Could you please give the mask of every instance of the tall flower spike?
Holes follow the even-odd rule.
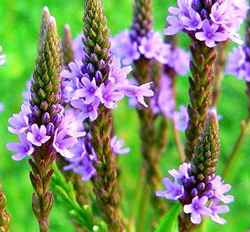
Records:
[[[181,202],[184,206],[184,212],[185,210],[185,205],[191,204],[194,198],[194,196],[198,196],[200,199],[205,196],[209,199],[211,199],[213,194],[212,192],[213,182],[215,178],[216,164],[217,166],[218,159],[220,152],[220,148],[219,129],[217,115],[215,111],[212,111],[208,116],[207,120],[205,124],[204,130],[201,136],[198,140],[194,152],[192,159],[192,164],[191,169],[189,175],[191,176],[192,180],[188,187],[185,187],[186,195],[180,199]],[[179,231],[189,231],[188,229],[193,228],[194,224],[200,224],[193,221],[192,216],[186,214],[186,212],[179,216]]]
[[[98,159],[95,164],[96,171],[96,175],[94,178],[94,192],[96,196],[96,200],[102,214],[103,219],[105,220],[108,226],[108,231],[113,232],[118,232],[125,231],[119,210],[119,199],[117,185],[117,174],[115,166],[115,156],[111,147],[111,142],[112,120],[110,110],[101,105],[99,108],[97,119],[90,124],[90,128],[92,136],[92,144]],[[111,60],[109,36],[110,32],[107,26],[107,21],[104,15],[102,1],[100,0],[85,0],[85,12],[83,20],[84,24],[84,36],[83,41],[86,55],[83,60],[83,68],[89,76],[91,80],[95,79],[97,84],[105,83],[110,71]]]
[[[192,60],[190,63],[190,67],[192,74],[192,79],[190,76],[189,81],[190,85],[189,92],[191,102],[188,107],[188,111],[190,119],[188,127],[186,131],[187,142],[186,143],[185,152],[187,160],[190,161],[193,153],[196,142],[202,131],[205,120],[206,114],[211,103],[211,89],[214,78],[214,62],[216,58],[216,53],[214,48],[209,48],[204,44],[198,41],[194,41],[194,44],[190,48],[192,55]]]
[[[132,40],[139,42],[138,39],[144,37],[149,36],[147,35],[151,32],[153,24],[152,9],[152,0],[135,0],[134,4],[133,19],[133,23],[131,26],[131,36]]]
[[[42,13],[41,21],[40,30],[39,45],[41,45],[44,39],[46,29],[48,21],[50,17],[50,13],[48,7],[44,7]]]
[[[71,33],[69,25],[65,25],[64,30],[62,42],[62,49],[64,65],[65,66],[67,67],[69,64],[69,63],[74,61],[75,57],[74,58],[74,53],[73,49]]]
[[[35,145],[34,149],[33,158],[29,160],[32,170],[30,177],[35,192],[32,197],[33,203],[33,210],[39,223],[40,231],[43,232],[47,232],[49,228],[49,215],[53,205],[53,194],[49,190],[50,181],[53,173],[51,167],[56,155],[56,151],[53,147],[53,139],[46,135],[48,132],[53,133],[54,129],[56,129],[60,122],[62,108],[61,104],[61,87],[60,83],[61,79],[59,75],[61,69],[60,56],[59,39],[57,33],[56,23],[54,18],[50,17],[47,22],[47,26],[44,32],[40,35],[44,35],[40,46],[32,81],[30,105],[32,113],[29,119],[32,124],[32,131],[27,134],[27,138]]]
[[[5,210],[7,202],[7,200],[5,194],[3,193],[2,188],[1,181],[0,183],[0,231],[3,232],[9,232],[11,224],[11,217],[9,213]]]
[[[151,190],[150,201],[154,208],[160,216],[165,210],[165,204],[159,199],[155,199],[153,194],[159,187],[161,173],[160,172],[159,162],[157,162],[159,158],[157,151],[156,139],[155,120],[152,107],[149,101],[146,103],[150,106],[147,108],[142,108],[138,109],[138,113],[140,120],[141,127],[140,128],[141,144],[141,148],[143,159],[144,164],[145,162],[147,184]],[[140,45],[140,38],[149,36],[152,31],[153,22],[152,13],[152,0],[135,0],[134,6],[133,23],[131,27],[130,38],[131,36],[132,41],[136,41]],[[134,76],[136,80],[139,84],[144,84],[147,82],[152,81],[152,76],[153,72],[154,60],[146,58],[144,55],[141,55],[140,59],[134,62]]]

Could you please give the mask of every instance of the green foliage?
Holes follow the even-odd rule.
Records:
[[[47,4],[52,15],[57,19],[59,34],[62,35],[64,24],[69,23],[74,37],[82,31],[83,0],[59,0],[31,0],[27,1],[13,0],[0,0],[0,13],[1,17],[0,36],[0,43],[3,48],[3,53],[7,55],[6,64],[0,67],[0,102],[5,103],[5,111],[0,114],[0,176],[3,182],[4,191],[8,199],[7,210],[12,216],[11,232],[34,232],[38,231],[36,220],[31,207],[31,199],[32,189],[28,174],[30,169],[27,160],[15,163],[11,158],[11,153],[6,150],[5,146],[7,142],[16,140],[15,136],[11,135],[7,129],[7,120],[14,113],[19,112],[22,100],[21,94],[26,88],[26,83],[30,78],[33,69],[34,70],[38,44],[41,9]],[[139,142],[138,121],[135,110],[128,107],[126,102],[122,102],[114,113],[114,120],[116,124],[116,132],[119,137],[125,140],[125,145],[131,148],[130,154],[119,158],[119,163],[122,168],[122,177],[121,181],[124,191],[122,199],[122,209],[125,216],[129,216],[133,208],[135,191],[138,189],[136,181],[141,161]],[[237,159],[232,168],[226,181],[232,185],[232,193],[235,197],[235,202],[230,205],[231,212],[224,216],[229,223],[222,226],[214,223],[209,220],[206,232],[214,231],[227,232],[246,231],[250,229],[249,212],[250,203],[249,198],[250,181],[249,162],[249,137],[249,132],[237,155]],[[221,153],[219,161],[219,169],[217,173],[221,174],[236,138],[239,133],[241,120],[247,117],[247,100],[245,92],[245,83],[227,75],[222,84],[222,97],[217,112],[223,116],[220,122]],[[103,0],[107,17],[108,25],[113,35],[130,26],[132,19],[132,0]],[[50,219],[52,232],[75,232],[74,227],[67,218],[65,207],[59,204],[55,203]],[[169,168],[177,168],[180,162],[171,132],[170,133],[169,145],[161,160],[161,166],[165,176]],[[154,14],[155,28],[160,32],[165,24],[165,17],[167,13],[167,6],[177,1],[154,0]],[[187,76],[178,78],[178,104],[188,104],[188,81]],[[180,45],[188,49],[190,40],[184,35],[180,35],[179,40]],[[151,219],[153,214],[148,205],[146,218]],[[150,226],[147,222],[146,232],[150,232]],[[184,143],[184,134],[182,136]]]
[[[54,164],[53,169],[54,169],[54,173],[52,177],[52,188],[55,196],[59,203],[66,206],[69,211],[69,214],[71,218],[75,219],[76,224],[81,227],[84,228],[88,229],[88,231],[93,232],[106,232],[105,224],[102,222],[98,223],[98,226],[94,221],[94,217],[91,210],[91,206],[86,204],[83,208],[80,206],[76,199],[75,191],[74,190],[73,185],[71,182],[67,182],[63,175],[60,172],[56,164]]]
[[[178,216],[181,211],[181,205],[179,202],[175,202],[174,204],[168,211],[165,215],[164,217],[157,228],[154,232],[178,232]]]

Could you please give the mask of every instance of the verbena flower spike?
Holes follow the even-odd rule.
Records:
[[[243,20],[240,9],[231,1],[193,1],[177,0],[178,8],[172,7],[168,8],[171,15],[166,18],[169,25],[164,32],[167,35],[173,35],[181,31],[187,33],[193,40],[194,44],[190,47],[192,55],[192,59],[190,66],[193,78],[189,78],[190,85],[190,89],[189,91],[191,103],[188,108],[189,115],[190,119],[188,127],[186,131],[187,140],[185,150],[186,157],[190,162],[196,142],[201,133],[206,115],[211,103],[211,89],[214,78],[214,63],[216,56],[214,48],[218,43],[231,39],[238,43],[242,43],[242,42],[237,33]]]
[[[180,201],[183,207],[183,212],[179,217],[179,231],[192,231],[195,225],[200,224],[203,216],[210,216],[212,220],[220,224],[226,223],[225,219],[222,218],[218,215],[228,212],[229,208],[226,204],[230,203],[235,199],[230,195],[225,195],[231,188],[229,184],[224,184],[220,176],[215,175],[216,167],[220,151],[219,130],[217,116],[216,112],[212,111],[208,116],[203,133],[197,142],[194,153],[192,157],[191,163],[184,163],[180,166],[178,171],[173,169],[168,171],[174,180],[174,181],[166,177],[163,179],[163,183],[166,189],[167,190],[161,190],[156,192],[156,195],[163,198]]]
[[[17,161],[32,155],[32,159],[29,160],[32,170],[30,177],[35,192],[33,195],[33,210],[39,223],[40,231],[48,232],[49,226],[49,215],[53,205],[53,195],[49,190],[50,181],[53,173],[51,166],[58,152],[63,156],[73,158],[74,154],[68,150],[78,142],[77,138],[85,135],[85,132],[77,132],[80,127],[81,123],[76,121],[72,115],[65,115],[64,110],[62,105],[61,80],[60,74],[61,70],[61,56],[57,32],[55,19],[49,15],[48,9],[44,8],[41,27],[39,55],[36,62],[36,66],[31,83],[30,103],[23,103],[20,114],[15,114],[9,120],[10,125],[9,131],[15,134],[19,137],[19,143],[8,143],[7,148],[16,153],[12,158]]]

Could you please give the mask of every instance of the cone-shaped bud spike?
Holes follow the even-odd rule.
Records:
[[[74,61],[74,54],[72,42],[72,38],[70,29],[69,25],[65,25],[64,30],[62,42],[62,50],[63,56],[64,66],[68,66],[69,63]]]

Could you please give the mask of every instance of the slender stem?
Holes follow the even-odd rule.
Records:
[[[142,191],[143,189],[142,194],[139,207],[138,214],[139,212],[137,222],[137,228],[136,232],[143,232],[144,230],[145,218],[146,214],[147,198],[148,195],[147,190],[147,183],[148,182],[144,181]]]
[[[228,174],[229,170],[230,170],[233,163],[237,155],[237,153],[242,143],[247,131],[247,129],[250,123],[250,118],[248,118],[247,121],[242,121],[241,126],[241,130],[235,145],[234,146],[234,147],[231,154],[230,155],[228,161],[226,165],[222,176],[224,180]]]
[[[217,54],[218,54],[216,62],[215,61],[215,66],[214,70],[215,74],[215,78],[212,96],[212,107],[216,107],[218,105],[221,93],[221,82],[223,81],[225,68],[227,60],[227,49],[229,44],[229,40],[226,41],[219,44],[218,45]]]
[[[144,177],[145,172],[144,165],[141,165],[138,175],[137,183],[136,187],[138,190],[137,192],[136,190],[134,201],[133,207],[129,222],[129,228],[133,228],[134,226],[136,215],[136,214],[138,211],[138,202],[140,199],[140,197],[145,186],[144,185]]]
[[[175,127],[175,123],[174,120],[171,120],[173,132],[174,138],[177,148],[178,152],[180,156],[181,161],[184,162],[185,160],[184,146],[183,146],[180,136],[179,132],[177,131]]]

